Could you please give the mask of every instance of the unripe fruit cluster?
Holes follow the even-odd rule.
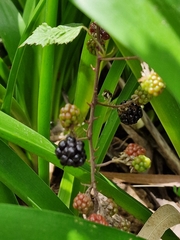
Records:
[[[165,87],[165,85],[162,79],[156,72],[152,72],[149,76],[145,76],[140,79],[139,81],[141,85],[142,89],[143,89],[150,94],[154,96],[158,96],[163,90]]]
[[[133,95],[135,97],[139,96],[138,97],[137,102],[139,105],[144,105],[146,104],[152,99],[153,95],[152,95],[142,88],[141,84],[135,91]]]
[[[97,29],[98,25],[94,22],[92,22],[89,27],[89,30],[91,34],[95,37],[96,37],[97,33]],[[107,40],[110,38],[109,34],[103,29],[101,28],[99,28],[100,39]]]
[[[99,38],[98,40],[97,33],[98,25],[94,22],[92,22],[89,27],[89,30],[91,34],[93,37],[94,38],[90,38],[87,43],[87,48],[91,54],[96,55],[98,50],[98,52],[102,52],[102,50],[103,49],[105,49],[105,41],[109,39],[110,37],[108,33],[103,29],[99,27]],[[101,47],[98,44],[94,39],[95,39],[100,42],[98,43],[102,46]],[[100,48],[102,47],[102,49]]]
[[[142,147],[139,145],[135,143],[132,143],[128,144],[128,145],[124,151],[127,155],[137,157],[135,156],[144,155],[146,154],[146,150]]]
[[[70,129],[78,125],[79,121],[80,114],[80,110],[74,105],[67,103],[64,107],[60,109],[60,116],[59,114],[60,121],[62,125],[65,129]]]
[[[132,163],[132,167],[138,172],[144,172],[150,168],[151,166],[151,160],[147,157],[144,155],[138,155],[140,156],[136,156],[133,160]]]
[[[87,220],[98,223],[104,225],[108,226],[109,225],[105,218],[101,215],[99,214],[94,213],[90,215],[87,219]]]
[[[93,207],[93,203],[90,196],[88,195],[90,194],[84,193],[78,193],[78,194],[74,199],[73,203],[73,207],[79,211],[79,212],[83,214],[87,214],[91,211]]]

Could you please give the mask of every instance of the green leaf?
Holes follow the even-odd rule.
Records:
[[[75,96],[74,104],[79,108],[80,108],[83,121],[86,116],[89,110],[89,105],[87,105],[91,102],[93,94],[94,89],[95,71],[93,71],[92,67],[95,67],[96,61],[96,59],[94,55],[90,54],[87,48],[87,42],[89,38],[89,36],[87,33],[85,39],[83,48],[79,65],[77,80]]]
[[[58,196],[61,200],[62,201],[63,201],[68,208],[70,208],[71,192],[72,194],[73,186],[75,185],[73,185],[75,178],[74,180],[74,176],[65,171],[61,180],[60,184],[59,193],[58,191]]]
[[[16,239],[21,240],[30,240],[34,239],[43,240],[55,239],[76,240],[74,239],[83,240],[90,240],[94,239],[103,240],[104,236],[106,240],[116,239],[119,240],[139,240],[143,239],[132,234],[113,228],[90,222],[81,218],[76,217],[64,214],[51,211],[44,210],[40,211],[35,209],[26,208],[18,206],[16,207],[10,205],[6,205],[2,204],[0,207],[0,216],[1,214],[0,223],[1,230],[0,233],[0,239],[12,240]]]
[[[61,211],[66,213],[70,213],[69,209],[65,205],[42,180],[38,177],[36,173],[19,158],[6,144],[0,141],[0,150],[1,148],[0,157],[0,181],[4,183],[9,189],[23,200],[27,205],[35,207],[41,209],[47,209],[57,211]]]
[[[44,152],[46,152],[46,155],[49,159],[53,157],[52,151],[54,151],[54,147],[53,144],[44,137],[36,132],[30,128],[19,122],[8,115],[0,111],[0,136],[1,138],[14,143],[25,149],[38,155],[39,156],[44,156]]]
[[[14,204],[18,204],[18,202],[15,196],[9,188],[1,182],[0,183],[0,203],[7,203]]]
[[[133,54],[139,56],[144,61],[145,61],[162,77],[166,84],[168,89],[180,104],[179,91],[180,86],[179,81],[179,75],[180,55],[177,54],[180,50],[179,18],[180,14],[180,2],[176,0],[166,0],[162,1],[154,0],[138,0],[131,2],[119,1],[115,0],[107,1],[105,5],[103,0],[98,1],[94,0],[91,1],[87,0],[71,0],[75,5],[92,19],[93,19],[111,35],[114,39],[127,48],[130,49]]]
[[[0,0],[0,36],[2,39],[11,61],[13,60],[14,56],[20,40],[21,32],[24,30],[25,26],[22,18],[20,14],[15,7],[12,2],[13,1],[7,0],[8,1]]]
[[[20,47],[21,47],[27,44],[31,45],[33,44],[37,45],[41,45],[43,47],[47,45],[56,44],[66,44],[74,40],[79,34],[83,26],[79,24],[70,24],[67,26],[60,25],[57,27],[53,27],[53,28],[47,25],[47,23],[43,23],[43,24],[39,26],[27,40],[20,45]]]

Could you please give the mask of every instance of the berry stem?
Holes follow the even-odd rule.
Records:
[[[99,79],[99,74],[101,61],[99,57],[97,57],[96,67],[95,69],[96,73],[94,85],[94,92],[93,97],[91,103],[90,114],[89,121],[88,119],[89,125],[87,131],[87,137],[89,141],[90,156],[91,174],[91,185],[94,192],[94,198],[96,202],[94,205],[97,206],[97,197],[98,195],[96,187],[95,174],[96,169],[95,160],[95,156],[94,154],[95,152],[93,144],[93,137],[92,139],[93,131],[93,124],[95,119],[94,117],[95,107],[97,104],[98,83]]]
[[[123,103],[123,107],[120,103],[120,105],[116,105],[108,104],[100,102],[97,101],[97,104],[101,105],[101,106],[113,108],[118,109],[124,108],[126,105],[127,107],[132,103],[133,103],[138,100],[139,97],[137,95],[134,99],[130,100],[127,102]]]
[[[108,57],[110,58],[106,57],[102,57],[100,58],[102,62],[103,61],[108,61],[121,60],[119,61],[124,60],[140,60],[139,57],[135,56],[127,56],[125,57]]]
[[[97,27],[97,39],[90,33],[89,29],[84,26],[83,25],[84,30],[88,33],[95,42],[99,48],[103,56],[105,55],[105,52],[102,46],[102,44],[101,46],[99,39],[100,41],[99,34],[99,27]]]

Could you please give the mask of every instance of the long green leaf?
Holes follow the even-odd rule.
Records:
[[[17,48],[15,52],[15,55],[13,61],[12,66],[8,80],[7,89],[2,106],[3,111],[4,111],[9,114],[10,113],[11,103],[14,92],[14,90],[16,83],[17,78],[24,52],[24,48]],[[45,2],[45,0],[40,0],[33,13],[31,20],[29,24],[24,31],[20,40],[22,42],[28,37],[31,32],[33,28],[33,26],[36,20],[44,6]]]
[[[95,67],[96,61],[96,60],[95,56],[91,55],[88,50],[86,44],[89,38],[88,34],[87,33],[84,43],[83,50],[81,56],[78,73],[77,80],[76,90],[75,95],[75,99],[74,104],[79,108],[80,108],[83,120],[86,116],[88,112],[89,108],[89,105],[87,105],[91,102],[93,94],[94,84],[95,77],[95,73],[92,68]]]
[[[1,182],[0,183],[0,201],[1,205],[3,203],[18,204],[18,202],[16,198],[14,193],[7,187]]]
[[[132,234],[125,232],[119,230],[114,228],[108,227],[75,217],[68,215],[51,211],[39,211],[35,209],[32,209],[20,207],[13,207],[9,205],[4,205],[4,204],[0,206],[0,212],[1,216],[0,221],[0,228],[1,226],[0,237],[1,239],[12,240],[16,239],[21,240],[30,240],[35,239],[42,240],[57,239],[61,238],[67,240],[73,240],[77,239],[82,240],[88,240],[95,239],[102,240],[106,237],[106,240],[110,240],[113,238],[119,240],[138,240],[143,239]]]
[[[20,14],[15,7],[12,2],[13,1],[7,0],[8,1],[0,0],[0,36],[2,39],[9,56],[11,61],[13,60],[14,56],[20,40],[21,34],[25,27],[23,20]]]
[[[61,211],[66,213],[70,213],[69,209],[68,209],[44,182],[38,177],[36,173],[19,158],[6,144],[0,141],[0,150],[1,148],[0,157],[0,180],[14,193],[21,198],[24,202],[30,206],[36,207],[42,209],[47,209],[57,211]]]
[[[47,47],[43,49],[42,56],[41,68],[40,77],[39,89],[38,104],[38,132],[44,136],[48,139],[50,138],[50,129],[51,111],[52,95],[52,91],[53,83],[52,85],[53,74],[54,58],[55,46],[47,46]],[[50,24],[54,26],[56,24],[57,10],[58,6],[58,2],[57,0],[52,2],[53,1],[48,0],[47,2],[46,0],[46,11],[45,20]],[[40,177],[48,184],[49,184],[49,165],[44,159],[40,158],[38,160],[38,172]]]

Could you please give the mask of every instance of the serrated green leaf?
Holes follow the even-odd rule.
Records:
[[[65,26],[61,25],[60,25],[57,27],[49,27],[47,23],[43,23],[43,24],[39,26],[27,40],[23,43],[22,43],[20,47],[21,47],[27,44],[29,45],[33,45],[33,44],[37,45],[41,45],[43,47],[47,45],[56,44],[66,44],[74,40],[79,34],[83,26],[79,24],[70,24]]]

